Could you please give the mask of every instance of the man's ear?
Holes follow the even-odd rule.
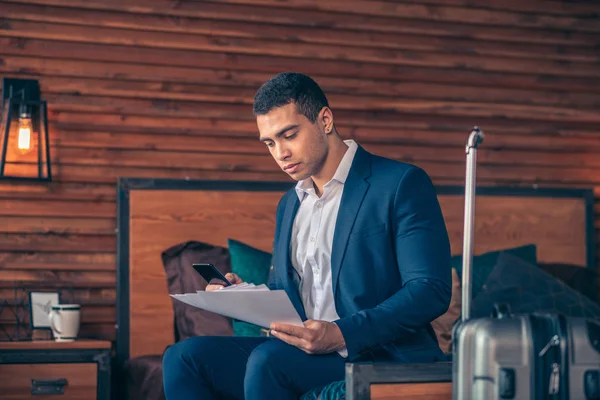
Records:
[[[325,134],[329,134],[333,132],[334,130],[334,125],[333,114],[330,108],[328,107],[323,107],[319,114],[318,120]]]

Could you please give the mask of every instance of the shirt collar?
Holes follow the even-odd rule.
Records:
[[[344,140],[344,142],[348,147],[331,181],[326,184],[326,187],[330,182],[335,181],[344,184],[349,174],[352,163],[358,147],[357,143],[353,140]],[[300,181],[295,185],[296,192],[300,200],[303,200],[304,196],[310,192],[314,192],[313,180],[310,177]]]

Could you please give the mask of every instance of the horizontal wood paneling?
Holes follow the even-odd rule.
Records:
[[[538,80],[535,75],[508,75],[471,71],[449,70],[443,75],[436,75],[424,68],[402,68],[391,74],[370,64],[362,73],[363,79],[346,73],[347,69],[340,70],[337,76],[326,76],[316,66],[313,75],[329,93],[351,91],[357,94],[379,94],[383,95],[485,101],[501,100],[522,103],[535,102],[566,105],[595,103],[594,90],[598,88],[598,83],[584,79],[555,76],[550,79]],[[243,70],[233,65],[230,70],[220,72],[218,59],[206,66],[172,66],[179,61],[175,60],[169,65],[141,65],[135,62],[114,64],[107,51],[105,62],[104,52],[90,54],[90,60],[42,59],[29,56],[18,42],[0,38],[0,43],[6,44],[6,52],[12,51],[9,46],[16,47],[11,55],[4,55],[0,60],[0,71],[10,73],[29,73],[49,76],[48,81],[53,77],[65,77],[104,78],[117,79],[122,83],[143,81],[150,85],[154,82],[161,82],[162,86],[154,90],[166,88],[182,91],[193,91],[197,86],[204,87],[207,94],[214,93],[214,85],[234,87],[239,90],[238,95],[247,93],[271,75],[260,71]],[[49,56],[53,51],[52,43],[42,42]],[[377,78],[390,78],[389,85],[381,85]],[[490,84],[502,80],[502,86],[493,88]],[[29,41],[21,45],[32,46],[39,42]],[[569,92],[556,92],[552,89],[569,89]],[[479,90],[482,85],[488,90]],[[54,49],[59,52],[60,47]]]
[[[596,31],[600,30],[593,17],[598,15],[590,12],[587,19],[581,18],[558,17],[541,13],[532,18],[524,18],[520,13],[500,11],[496,10],[492,11],[478,8],[473,6],[465,8],[438,6],[434,7],[411,3],[401,2],[371,1],[362,0],[356,1],[342,1],[322,2],[318,0],[293,0],[277,4],[282,8],[299,9],[314,9],[322,11],[384,16],[405,19],[429,19],[437,21],[468,22],[478,24],[487,24],[514,25],[541,28],[546,28],[550,26],[557,28]],[[253,5],[273,5],[272,0],[214,0],[219,3]]]
[[[596,49],[585,46],[576,46],[562,47],[558,45],[525,43],[509,46],[495,42],[485,42],[475,43],[469,39],[460,38],[416,37],[412,35],[393,33],[344,31],[318,27],[296,27],[292,39],[300,44],[305,42],[323,44],[365,46],[372,48],[385,48],[403,50],[434,51],[445,51],[449,45],[455,53],[464,53],[484,55],[497,55],[530,58],[575,60],[595,62],[597,54]],[[188,48],[198,48],[203,45],[186,34],[211,35],[217,29],[233,37],[263,40],[269,40],[280,35],[281,31],[279,27],[274,25],[261,26],[248,22],[216,21],[208,19],[190,18],[180,18],[175,25],[170,18],[153,15],[128,15],[118,12],[103,12],[102,28],[119,28],[143,31],[139,38],[132,36],[120,40],[134,41],[139,45],[158,46],[171,40],[177,44],[171,47]],[[96,17],[96,11],[71,10],[55,7],[44,7],[42,16],[38,5],[7,5],[5,15],[5,28],[20,31],[24,28],[31,28],[33,23],[69,24],[71,29],[78,30],[77,26],[88,26],[87,21]],[[63,30],[56,33],[62,36],[67,35],[70,41],[73,32]],[[38,25],[38,29],[48,30],[48,26]],[[148,35],[147,31],[160,32],[161,34]],[[35,30],[27,29],[34,38]],[[248,44],[244,42],[236,42],[241,45]]]
[[[0,235],[0,251],[31,251],[88,252],[112,252],[116,250],[116,243],[114,237],[106,236],[61,235],[53,234],[16,234],[4,233]]]
[[[419,63],[420,58],[415,55],[413,65],[393,65],[373,62],[319,59],[309,58],[302,60],[303,71],[311,74],[322,74],[349,77],[363,76],[367,78],[396,80],[400,79],[442,82],[469,82],[475,85],[488,85],[493,82],[500,86],[527,87],[556,87],[572,90],[586,90],[586,82],[593,87],[599,86],[594,79],[578,76],[577,68],[570,67],[568,62],[556,63],[565,65],[573,71],[573,75],[547,71],[536,61],[527,61],[529,65],[521,65],[522,69],[508,71],[492,64],[492,68],[484,68],[487,64],[468,64],[460,57],[456,56],[456,63],[448,62],[443,65]],[[107,61],[121,63],[139,63],[173,67],[206,68],[259,71],[274,73],[284,70],[294,69],[298,64],[298,58],[278,56],[267,57],[247,53],[233,54],[226,52],[216,56],[213,52],[117,45],[77,42],[58,42],[40,39],[8,37],[0,36],[0,44],[3,48],[3,53],[11,55],[24,55],[37,54],[44,57],[70,58],[74,51],[79,59],[93,61]],[[589,62],[585,69],[592,69],[593,76],[597,77],[598,72],[589,67]],[[442,75],[434,72],[442,68],[446,73]],[[230,72],[221,71],[222,75],[228,76]],[[542,76],[534,71],[543,71]],[[480,57],[482,62],[488,57]],[[511,60],[503,62],[510,65]],[[436,52],[433,56],[435,62]]]
[[[101,3],[89,2],[82,0],[34,0],[38,4],[70,6],[101,10],[118,10],[127,12],[154,13],[176,16],[194,16],[217,19],[226,19],[294,25],[360,28],[371,30],[390,31],[408,29],[399,24],[391,24],[399,18],[404,22],[415,20],[422,22],[431,22],[433,26],[445,21],[450,21],[477,26],[481,24],[508,26],[563,29],[577,31],[585,31],[588,25],[592,25],[595,31],[599,29],[592,22],[598,11],[594,4],[575,5],[565,3],[554,8],[554,13],[561,10],[563,15],[588,19],[585,24],[578,24],[579,18],[567,18],[557,20],[571,27],[552,24],[542,26],[548,13],[537,8],[534,17],[517,13],[504,13],[491,12],[485,9],[504,10],[503,2],[489,8],[488,2],[469,2],[463,7],[455,9],[447,7],[411,7],[411,1],[373,2],[367,0],[357,1],[347,1],[339,8],[335,8],[341,1],[333,1],[326,5],[316,0],[309,2],[292,1],[275,3],[267,0],[261,2],[247,1],[192,1],[180,2],[176,0],[150,0],[141,2],[137,0],[129,1],[109,0]],[[452,10],[456,20],[447,15],[438,15],[447,10]],[[332,9],[336,14],[334,20],[331,14],[320,12],[324,9]],[[429,0],[429,4],[442,5],[443,1]],[[255,7],[256,3],[271,7]],[[493,20],[484,20],[485,16],[493,17]],[[368,17],[382,15],[374,20]],[[544,5],[556,4],[552,0]],[[511,21],[511,16],[519,21]]]
[[[90,284],[95,282],[106,287],[115,283],[115,271],[87,271],[83,269],[75,271],[64,271],[60,270],[56,271],[46,269],[44,270],[31,270],[23,269],[11,270],[2,268],[0,271],[0,281],[10,282],[11,281],[19,281],[32,282],[48,280],[60,281],[64,280],[66,284],[74,286],[80,282],[86,282]],[[49,264],[47,268],[52,268]]]
[[[0,252],[0,261],[2,266],[10,265],[51,264],[49,267],[59,264],[66,265],[94,265],[98,264],[103,265],[111,265],[114,267],[116,261],[116,257],[114,253],[93,253],[93,254],[81,252],[64,253],[60,252],[46,252],[42,253],[28,252]],[[106,270],[103,266],[100,270]]]
[[[4,206],[0,213],[0,215],[39,216],[61,216],[88,217],[107,218],[114,217],[116,210],[115,202],[87,202],[81,201],[77,202],[73,201],[47,201],[42,204],[34,200],[21,200],[6,200],[2,202]],[[49,215],[48,208],[52,209]]]
[[[499,185],[569,187],[596,187],[595,198],[600,198],[600,6],[594,1],[567,2],[544,0],[491,2],[480,0],[279,1],[261,0],[27,0],[0,0],[0,76],[38,79],[49,108],[54,182],[47,184],[0,182],[0,298],[7,298],[15,282],[48,287],[71,287],[78,302],[95,305],[82,324],[82,335],[114,339],[116,179],[121,176],[132,177],[288,181],[259,142],[250,104],[257,87],[274,73],[291,69],[312,75],[326,89],[341,135],[358,141],[374,153],[418,164],[439,184],[464,184],[464,144],[472,125],[480,125],[488,135],[478,154],[478,184],[489,186]],[[7,171],[35,172],[33,164],[7,165]],[[597,241],[600,245],[600,204],[595,203]]]
[[[62,234],[115,235],[115,218],[82,218],[65,213],[63,217],[52,217],[47,211],[45,214],[37,215],[21,215],[17,213],[11,216],[2,216],[3,223],[0,227],[0,232],[11,233],[47,233]],[[23,204],[27,201],[20,200]],[[35,201],[39,204],[39,199]],[[27,202],[33,202],[33,200]]]

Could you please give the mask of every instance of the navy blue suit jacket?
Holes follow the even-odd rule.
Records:
[[[350,361],[368,360],[373,361],[432,362],[444,359],[430,322],[447,311],[451,296],[450,244],[445,224],[433,184],[425,172],[416,166],[372,155],[359,146],[344,187],[335,229],[332,250],[332,284],[336,309],[340,319],[336,321],[345,339]],[[302,318],[306,319],[298,287],[298,276],[291,263],[290,244],[293,222],[300,203],[295,190],[291,189],[280,200],[277,211],[273,258],[273,271],[269,285],[273,289],[284,289]]]

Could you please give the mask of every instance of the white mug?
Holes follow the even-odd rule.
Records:
[[[49,314],[49,318],[50,324],[55,340],[64,342],[73,341],[77,338],[80,326],[80,304],[59,304],[57,305],[53,305]]]

